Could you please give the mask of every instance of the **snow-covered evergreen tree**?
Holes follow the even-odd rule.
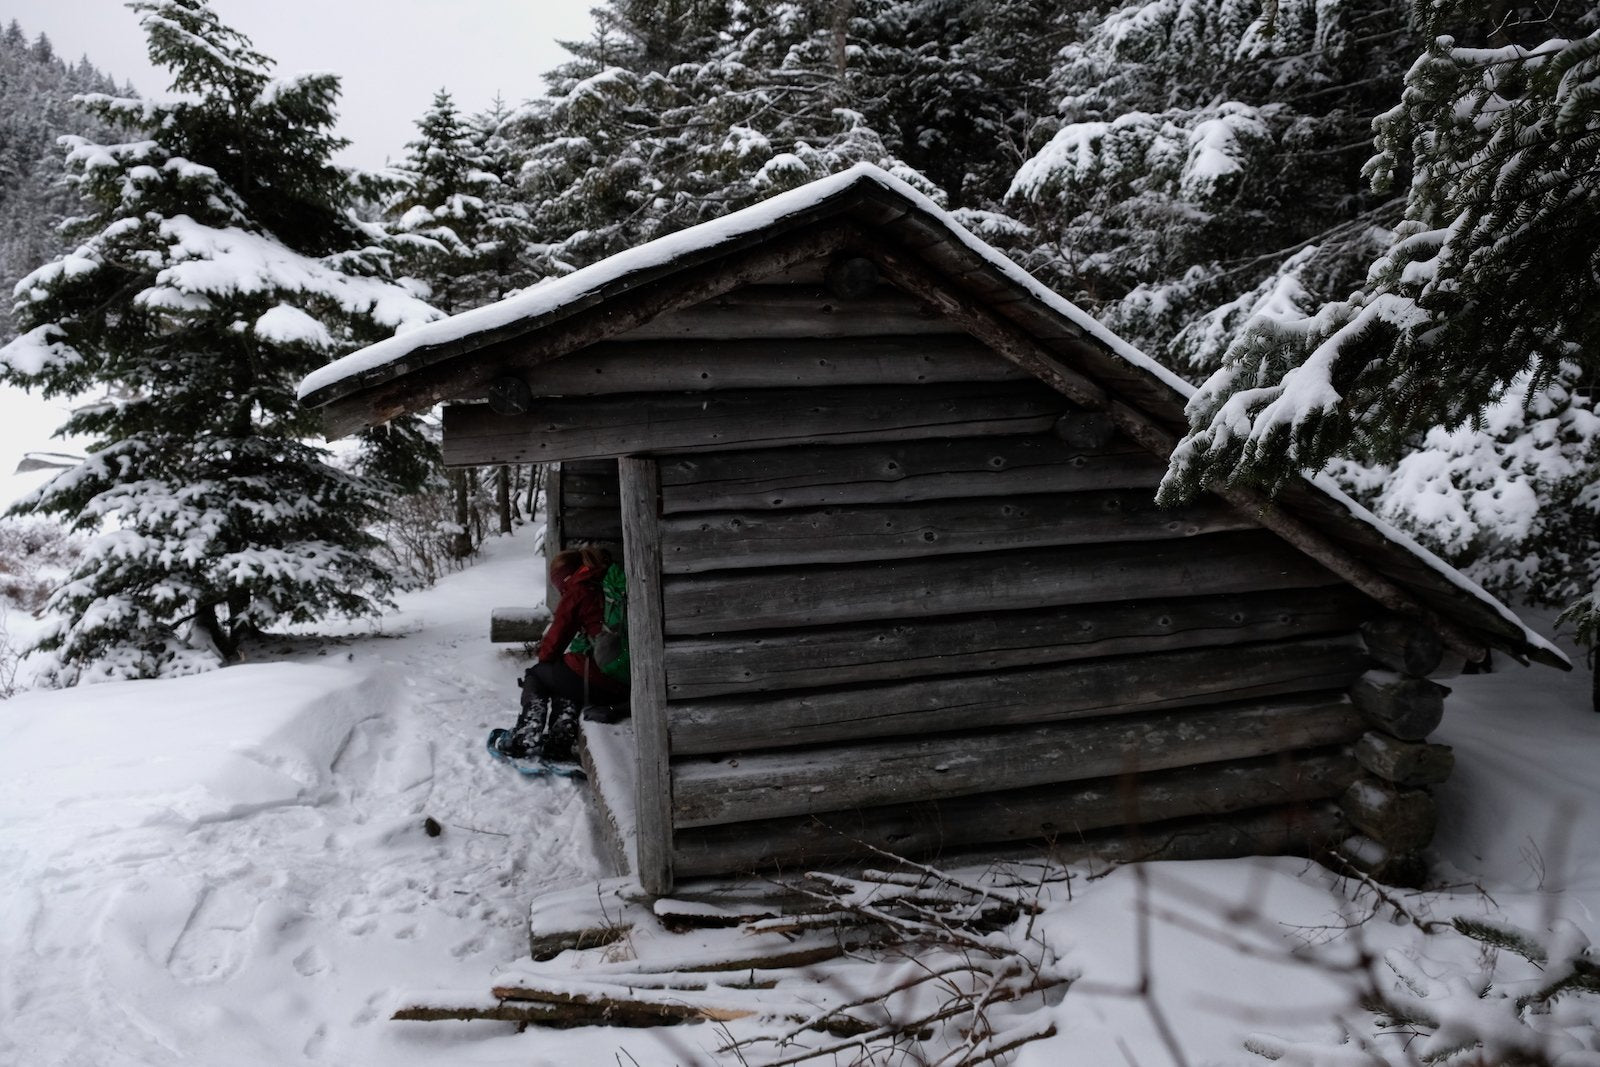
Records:
[[[118,91],[111,79],[84,60],[70,66],[54,56],[46,38],[44,48],[30,43],[21,26],[13,20],[0,35],[0,286],[8,294],[21,276],[64,250],[58,227],[63,217],[76,209],[75,196],[62,180],[62,158],[57,138],[69,133],[104,140],[115,132],[71,102],[74,94]],[[9,306],[0,307],[0,341],[9,340],[14,334]]]
[[[1035,244],[1023,261],[1057,288],[1090,308],[1124,336],[1184,373],[1207,373],[1256,303],[1294,297],[1313,300],[1346,293],[1376,249],[1373,235],[1398,218],[1398,200],[1364,193],[1359,166],[1368,153],[1369,120],[1391,100],[1408,61],[1408,28],[1403,0],[1140,0],[1090,20],[1084,34],[1066,45],[1051,80],[1061,107],[1061,128],[1016,174],[1009,205],[1036,230]]]
[[[221,21],[203,0],[148,0],[135,4],[155,64],[172,72],[172,97],[145,101],[99,94],[83,101],[107,123],[137,131],[137,139],[116,145],[70,139],[66,166],[85,204],[71,231],[76,247],[23,280],[16,310],[24,333],[0,352],[3,378],[54,396],[104,389],[102,401],[78,409],[63,429],[100,442],[85,463],[51,481],[20,508],[71,517],[79,529],[98,532],[70,579],[50,600],[59,625],[41,643],[57,655],[59,681],[183,673],[231,659],[248,633],[274,623],[371,610],[383,602],[391,579],[367,554],[376,486],[332,466],[325,451],[307,442],[318,427],[293,399],[298,379],[333,355],[438,313],[386,275],[375,232],[352,215],[353,181],[329,159],[341,142],[331,133],[338,83],[330,74],[274,79],[270,61]]]
[[[1585,395],[1600,349],[1600,12],[1472,2],[1416,5],[1415,18],[1431,43],[1409,71],[1401,101],[1377,122],[1379,152],[1367,166],[1378,189],[1405,189],[1404,218],[1358,292],[1323,306],[1288,300],[1255,315],[1191,405],[1192,433],[1181,443],[1163,493],[1175,498],[1210,480],[1274,482],[1342,455],[1366,464],[1388,463],[1424,492],[1460,501],[1477,526],[1475,552],[1511,544],[1503,559],[1533,553],[1539,572],[1524,587],[1554,597],[1584,591],[1575,613],[1592,638],[1600,610],[1594,590],[1600,575],[1600,480],[1595,476],[1596,424]],[[1462,521],[1432,524],[1430,497],[1396,490],[1378,501],[1392,515],[1412,514],[1445,547]],[[1488,435],[1447,434],[1440,430],[1489,430]]]
[[[427,113],[418,122],[419,137],[408,145],[407,158],[395,169],[406,179],[403,189],[387,208],[402,269],[409,276],[425,281],[431,288],[430,302],[445,312],[454,313],[494,301],[533,281],[528,262],[532,236],[526,207],[510,194],[509,182],[515,181],[516,160],[498,129],[505,115],[488,115],[475,122],[460,114],[448,92],[440,89]]]
[[[569,270],[663,234],[695,224],[865,160],[898,173],[941,200],[945,194],[896,156],[865,114],[856,108],[861,36],[876,24],[855,5],[819,0],[788,0],[776,3],[737,5],[727,18],[717,4],[683,6],[703,12],[693,38],[716,43],[712,54],[659,69],[659,50],[590,42],[576,59],[551,75],[552,99],[526,107],[510,126],[527,158],[523,186],[538,234],[550,241],[545,267],[551,274]],[[639,6],[618,2],[605,9],[625,13]],[[597,19],[601,32],[627,19]]]

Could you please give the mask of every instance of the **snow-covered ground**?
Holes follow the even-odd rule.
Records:
[[[521,1064],[709,1063],[721,1035],[713,1025],[660,1031],[517,1031],[509,1023],[395,1023],[387,1018],[402,991],[481,990],[526,958],[526,907],[538,892],[609,877],[585,786],[562,780],[526,780],[484,755],[484,732],[513,716],[519,660],[486,642],[489,607],[535,601],[541,586],[529,536],[489,542],[483,562],[403,601],[382,626],[335,639],[287,644],[270,660],[197,677],[25,694],[0,705],[0,1064],[44,1065]],[[1327,969],[1358,942],[1425,957],[1431,950],[1414,928],[1379,919],[1344,929],[1371,904],[1305,861],[1279,859],[1147,866],[1075,882],[1070,902],[1060,892],[1036,929],[1083,977],[1054,1008],[1057,1037],[1025,1049],[1019,1063],[1038,1066],[1171,1063],[1148,1002],[1124,992],[1140,975],[1140,901],[1150,906],[1152,996],[1192,1064],[1263,1063],[1242,1047],[1251,1032],[1327,1040],[1351,986]],[[1458,679],[1441,738],[1457,746],[1458,772],[1442,793],[1441,866],[1462,888],[1404,897],[1410,909],[1436,918],[1493,912],[1540,929],[1556,915],[1600,931],[1600,717],[1588,712],[1588,674],[1508,667],[1493,675]]]

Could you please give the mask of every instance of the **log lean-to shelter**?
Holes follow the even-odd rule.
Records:
[[[585,730],[592,777],[641,886],[662,895],[682,879],[850,860],[876,849],[950,858],[1047,848],[1062,859],[1226,856],[1338,848],[1347,860],[1392,881],[1414,878],[1437,817],[1429,790],[1451,772],[1449,748],[1427,743],[1448,690],[1426,676],[1497,651],[1566,668],[1564,656],[1481,590],[1320,479],[1298,480],[1273,498],[1223,487],[1175,510],[1152,503],[1193,389],[1026,274],[901,180],[865,164],[341,359],[306,379],[301,394],[336,437],[444,402],[443,451],[449,465],[560,463],[550,494],[550,548],[586,539],[620,542],[630,587],[632,721]]]

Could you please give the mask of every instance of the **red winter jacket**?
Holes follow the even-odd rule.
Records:
[[[537,650],[537,660],[542,663],[561,658],[568,668],[589,682],[591,697],[597,702],[614,703],[628,698],[628,688],[601,673],[588,655],[565,651],[579,631],[592,638],[601,633],[604,627],[604,595],[601,584],[606,569],[583,566],[558,583],[557,590],[560,595],[552,621]]]

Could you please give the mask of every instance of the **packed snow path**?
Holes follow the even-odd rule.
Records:
[[[607,875],[585,787],[563,780],[528,780],[489,759],[482,745],[488,729],[514,718],[520,660],[486,641],[488,609],[498,602],[537,602],[544,586],[529,536],[490,542],[484,561],[403,602],[376,634],[300,647],[289,659],[172,681],[119,683],[24,695],[0,705],[5,739],[0,755],[0,1063],[42,1065],[401,1063],[461,1059],[386,1018],[392,988],[481,985],[495,965],[526,955],[526,906],[537,890]],[[453,1036],[480,1048],[485,1032],[458,1028]],[[436,838],[423,829],[430,816],[443,828]]]

